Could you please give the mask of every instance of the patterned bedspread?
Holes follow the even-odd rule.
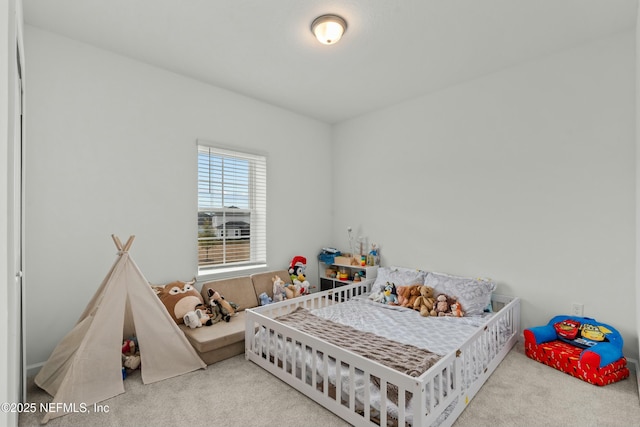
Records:
[[[374,302],[365,296],[354,298],[346,302],[312,310],[313,315],[351,327],[361,331],[370,333],[387,338],[398,343],[411,345],[443,356],[458,349],[487,319],[493,313],[488,313],[484,316],[456,317],[422,317],[416,310]]]
[[[418,348],[412,345],[399,343],[369,332],[363,332],[351,327],[316,316],[306,309],[300,307],[291,313],[277,318],[278,321],[333,344],[403,373],[416,377],[421,376],[442,357],[425,349]],[[398,391],[396,386],[388,385],[388,397],[396,404]]]

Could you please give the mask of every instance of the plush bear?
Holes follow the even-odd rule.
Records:
[[[160,299],[173,319],[178,324],[184,323],[184,317],[189,311],[194,311],[196,306],[204,303],[202,296],[194,287],[195,280],[190,282],[186,282],[176,281],[168,284],[163,287],[158,294]]]
[[[409,288],[410,287],[401,285],[402,286],[397,286],[396,289],[398,300],[399,305],[404,306],[408,300],[409,296]]]
[[[420,291],[419,289],[421,285],[408,285],[406,286],[399,286],[396,288],[398,300],[399,305],[405,307],[411,308],[413,309],[415,301],[420,295]]]
[[[278,276],[272,277],[273,287],[273,302],[278,302],[282,301],[286,299],[286,286],[283,280]]]
[[[224,321],[229,322],[231,317],[236,315],[237,305],[232,302],[225,301],[225,298],[216,291],[212,289],[208,289],[207,294],[208,292],[209,302],[212,307],[215,305],[219,306]]]
[[[448,298],[445,294],[439,294],[436,299],[436,302],[435,311],[437,314],[437,316],[446,316],[450,309],[449,305]]]
[[[287,285],[285,288],[286,299],[291,299],[299,296],[303,294],[303,288],[300,282],[296,279],[294,283],[292,284]]]
[[[425,317],[432,316],[437,316],[435,309],[435,305],[436,301],[434,297],[434,289],[429,286],[420,286],[419,290],[420,294],[414,302],[413,308],[418,311],[420,311],[420,314]]]

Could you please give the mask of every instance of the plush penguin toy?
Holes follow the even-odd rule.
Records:
[[[305,295],[309,293],[310,289],[310,285],[306,278],[305,274],[306,268],[306,258],[302,256],[295,256],[292,260],[288,270],[293,284],[295,295]]]

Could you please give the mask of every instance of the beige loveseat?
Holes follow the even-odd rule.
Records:
[[[233,302],[239,305],[239,312],[227,322],[222,321],[209,326],[192,329],[183,324],[179,326],[198,354],[206,364],[212,364],[227,358],[244,353],[245,324],[244,309],[257,307],[259,303],[258,296],[265,291],[269,296],[273,297],[273,288],[272,277],[277,275],[286,283],[291,284],[289,273],[285,270],[280,270],[240,277],[207,282],[202,285],[201,293],[205,301],[208,302],[208,289],[212,289],[224,296],[227,301]]]

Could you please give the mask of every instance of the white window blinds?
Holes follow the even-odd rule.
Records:
[[[266,157],[198,144],[198,274],[206,274],[222,267],[242,267],[266,263]]]

